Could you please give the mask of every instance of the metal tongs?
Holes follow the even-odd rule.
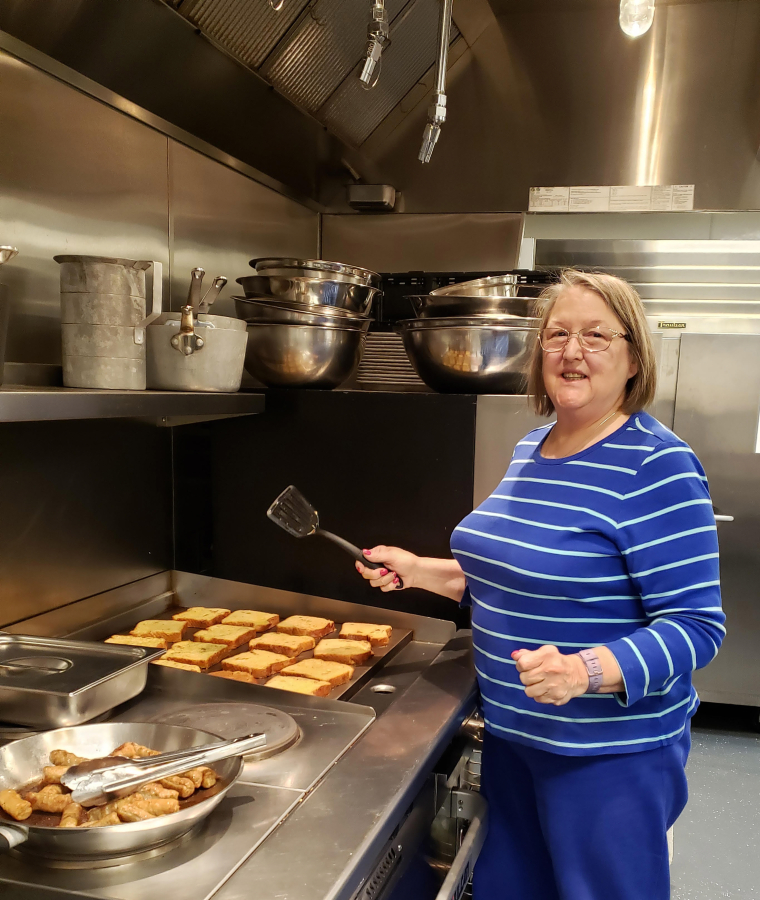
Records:
[[[368,42],[365,61],[360,74],[359,79],[363,87],[368,90],[372,89],[377,84],[380,74],[382,62],[381,58],[382,52],[389,40],[389,27],[387,14],[385,6],[385,0],[371,0],[372,4],[367,32],[367,38]]]
[[[61,783],[72,791],[72,801],[86,807],[99,806],[133,793],[142,785],[221,760],[243,755],[266,745],[266,734],[259,733],[201,746],[139,759],[129,759],[122,757],[107,757],[89,760],[71,767],[61,778]]]
[[[447,113],[446,82],[448,53],[452,18],[453,0],[441,0],[441,8],[439,24],[439,42],[436,69],[436,79],[433,100],[428,112],[428,121],[424,131],[422,144],[418,158],[424,164],[429,162],[441,132],[441,126],[445,123]]]

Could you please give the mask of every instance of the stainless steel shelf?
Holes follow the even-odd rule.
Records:
[[[159,425],[178,425],[186,422],[260,413],[264,410],[265,402],[263,394],[242,392],[233,394],[151,391],[125,391],[95,390],[9,385],[0,388],[0,422],[10,422],[112,418],[155,418]]]

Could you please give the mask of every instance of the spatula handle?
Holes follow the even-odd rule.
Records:
[[[318,528],[315,533],[334,543],[358,561],[368,568],[373,569],[387,568],[390,572],[390,567],[381,562],[375,562],[369,561],[359,548],[342,538],[328,531]],[[399,588],[403,588],[403,582],[399,577]]]

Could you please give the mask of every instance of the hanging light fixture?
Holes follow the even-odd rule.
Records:
[[[619,23],[623,32],[631,37],[639,37],[648,31],[652,24],[655,10],[655,0],[620,0]]]

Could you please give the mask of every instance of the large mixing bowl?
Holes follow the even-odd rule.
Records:
[[[302,277],[343,282],[379,287],[381,280],[378,274],[370,270],[355,266],[323,260],[311,260],[287,258],[261,258],[250,260],[249,264],[261,275],[295,278]]]
[[[379,292],[376,288],[331,280],[320,280],[308,278],[290,278],[254,275],[241,277],[235,280],[242,286],[246,298],[275,300],[303,306],[316,307],[315,312],[328,312],[334,309],[361,315],[368,315],[375,297]]]
[[[488,297],[498,298],[521,297],[538,297],[546,285],[537,285],[527,284],[520,281],[520,276],[509,273],[504,275],[490,276],[461,283],[448,285],[436,289],[431,292],[433,296]]]
[[[342,327],[277,323],[249,323],[247,328],[249,337],[246,353],[246,370],[264,384],[271,387],[334,388],[346,381],[359,365],[364,341],[364,331]]]
[[[441,393],[497,393],[512,394],[525,392],[527,367],[538,329],[503,324],[503,320],[465,319],[414,319],[398,323],[406,351],[417,373],[428,386]]]
[[[433,293],[425,295],[413,295],[407,296],[416,315],[420,318],[464,317],[506,315],[528,319],[537,316],[538,300],[527,297],[502,297],[445,295],[437,295]]]

